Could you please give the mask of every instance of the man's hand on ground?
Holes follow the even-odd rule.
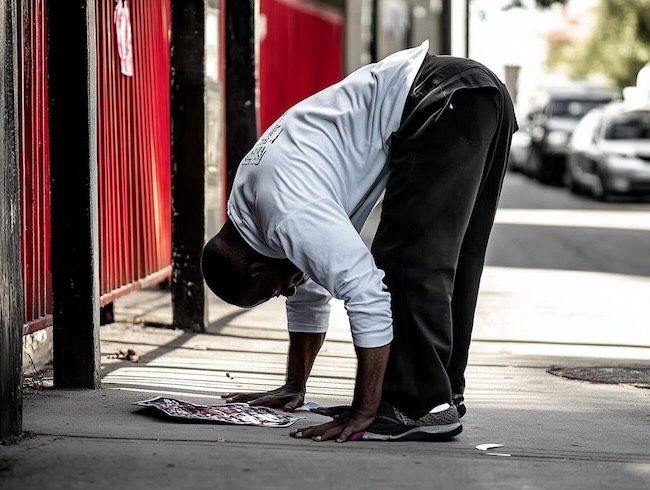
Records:
[[[311,438],[316,441],[330,440],[334,439],[338,442],[344,442],[351,439],[354,434],[365,431],[374,421],[381,399],[383,379],[390,351],[390,343],[380,347],[372,348],[362,348],[355,345],[358,361],[353,408],[337,417],[332,422],[293,431],[291,435],[297,438]]]
[[[305,396],[305,391],[297,389],[289,385],[285,385],[281,387],[267,392],[243,393],[224,393],[220,396],[226,399],[226,403],[248,403],[253,406],[262,406],[274,408],[281,408],[285,411],[292,412],[297,408],[303,405]]]
[[[290,435],[296,438],[310,438],[315,441],[336,440],[336,442],[346,442],[355,434],[365,431],[373,422],[376,414],[365,413],[359,410],[353,409],[338,416],[330,422],[323,424],[295,430]]]

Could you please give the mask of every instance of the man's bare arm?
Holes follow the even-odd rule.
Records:
[[[306,384],[315,360],[325,338],[325,333],[302,333],[294,332],[290,334],[290,343],[287,368],[286,384],[293,386],[303,391],[306,391]]]
[[[381,398],[383,381],[390,350],[390,344],[376,348],[364,348],[356,347],[358,364],[353,405],[351,410],[337,417],[331,422],[294,431],[290,435],[300,438],[312,438],[317,441],[336,439],[337,442],[345,442],[354,434],[366,430],[374,421]]]
[[[390,343],[385,346],[377,348],[365,348],[355,347],[358,359],[358,365],[353,403],[353,408],[366,413],[371,414],[374,420],[381,399],[384,375],[388,361],[390,347]]]

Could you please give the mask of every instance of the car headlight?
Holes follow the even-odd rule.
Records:
[[[546,137],[547,142],[549,145],[558,146],[566,145],[569,138],[569,134],[563,131],[554,130],[549,132]]]

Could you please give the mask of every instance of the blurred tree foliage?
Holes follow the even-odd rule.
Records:
[[[597,21],[592,37],[583,45],[575,45],[570,42],[551,42],[549,54],[549,67],[554,68],[560,65],[569,66],[569,75],[575,79],[585,79],[594,75],[603,75],[614,87],[621,88],[636,84],[636,78],[639,71],[646,63],[650,62],[650,0],[600,0],[596,15]]]
[[[535,7],[542,9],[546,9],[550,8],[553,4],[557,3],[562,4],[566,4],[568,0],[535,0]],[[527,4],[530,3],[523,0],[510,0],[508,4],[503,7],[504,10],[509,10],[513,8],[526,8]]]
[[[548,8],[553,5],[551,4],[558,3],[563,4],[567,3],[568,0],[535,0],[535,2],[539,8]]]

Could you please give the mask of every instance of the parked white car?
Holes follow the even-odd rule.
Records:
[[[565,183],[573,192],[588,192],[597,199],[606,200],[615,195],[638,194],[650,195],[650,107],[632,107],[624,102],[614,102],[591,111],[579,122],[569,144]]]

